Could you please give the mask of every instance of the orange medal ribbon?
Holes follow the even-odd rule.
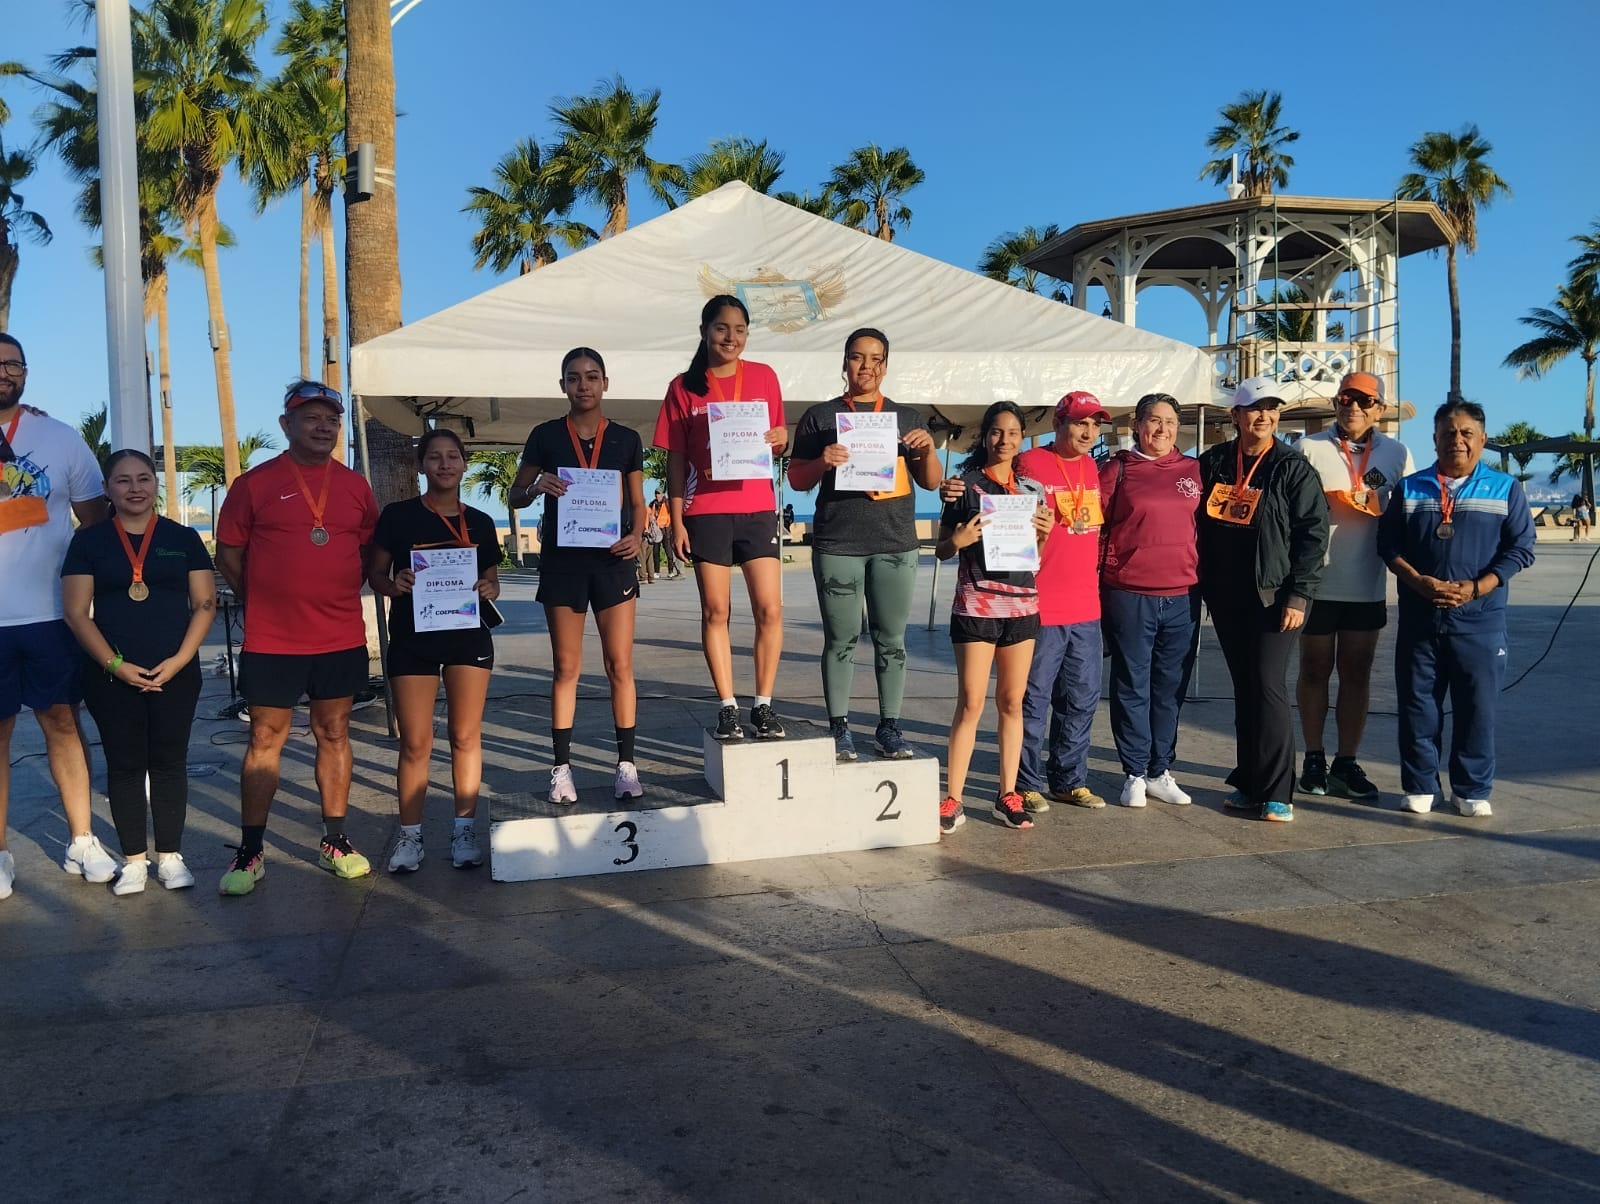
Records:
[[[324,524],[324,516],[332,475],[332,463],[326,464],[320,493],[315,502],[311,500],[309,488],[299,466],[293,458],[285,453],[285,458],[306,502],[313,518],[312,542],[319,545],[327,544],[329,536]],[[317,538],[320,531],[321,539]]]
[[[992,482],[1002,487],[1009,494],[1019,494],[1023,491],[1017,486],[1014,468],[1010,480],[1002,483],[987,466],[981,470]]]
[[[131,541],[119,515],[114,515],[113,524],[122,546],[132,568],[132,582],[128,591],[129,597],[135,601],[142,601],[149,597],[149,590],[143,580],[143,565],[153,543],[155,527],[160,520],[159,515],[152,514],[150,523],[147,527],[141,547],[136,554],[132,546]]]
[[[872,412],[876,413],[881,411],[883,403],[883,396],[881,391],[875,394],[872,408]],[[854,397],[846,396],[843,400],[848,409],[852,412],[856,412],[856,406]]]
[[[16,412],[5,431],[5,439],[8,444],[13,443],[20,421],[22,414],[22,409],[20,403],[16,406]]]
[[[566,420],[567,431],[580,466],[590,470],[598,467],[603,438],[609,421],[602,417],[595,437],[592,458],[586,457],[582,449],[581,443],[569,416]]]
[[[449,517],[435,509],[425,493],[420,499],[424,507],[436,516],[450,531],[457,542],[457,546],[465,548],[474,546],[469,535],[467,522],[466,507],[462,505],[459,512],[460,525],[459,530]]]
[[[1457,498],[1451,493],[1444,476],[1436,474],[1440,495],[1441,521],[1434,533],[1438,538],[1447,540],[1453,537],[1453,512]],[[1461,488],[1467,487],[1464,480]]]
[[[729,398],[723,393],[720,383],[719,378],[708,369],[706,373],[706,379],[710,388],[716,395],[716,400],[724,402],[731,401],[736,402],[741,400],[742,393],[743,363],[741,359],[737,364],[734,379],[733,397]]]
[[[1217,520],[1247,527],[1252,523],[1261,491],[1250,488],[1250,482],[1266,455],[1271,450],[1270,446],[1257,456],[1248,473],[1244,471],[1242,442],[1236,442],[1236,471],[1234,484],[1215,483],[1207,500],[1207,506]]]
[[[1065,513],[1061,516],[1069,521],[1075,534],[1086,534],[1094,516],[1086,506],[1087,490],[1087,471],[1080,462],[1077,480],[1071,494],[1071,513]],[[1071,487],[1074,483],[1068,477],[1066,469],[1068,461],[1052,448],[1064,483]],[[1062,508],[1058,500],[1057,510],[1061,512]],[[1078,457],[1080,461],[1090,457]]]

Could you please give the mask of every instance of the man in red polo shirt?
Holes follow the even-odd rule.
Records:
[[[1090,392],[1074,391],[1061,398],[1053,415],[1054,443],[1022,453],[1017,460],[1017,472],[1042,484],[1056,521],[1043,548],[1037,579],[1041,623],[1023,703],[1024,739],[1017,784],[1028,812],[1048,811],[1050,798],[1084,808],[1104,808],[1105,800],[1088,789],[1087,764],[1091,727],[1100,692],[1102,663],[1098,554],[1103,515],[1099,499],[1098,467],[1090,453],[1110,415]]]
[[[281,756],[295,704],[308,695],[324,828],[319,864],[341,878],[356,878],[371,872],[368,859],[354,850],[343,829],[353,766],[347,726],[355,692],[367,683],[368,660],[361,598],[364,550],[371,543],[378,516],[376,501],[365,478],[334,460],[344,410],[339,393],[317,382],[297,381],[288,388],[280,423],[289,443],[284,454],[240,476],[231,486],[218,519],[216,564],[244,605],[244,648],[241,654],[241,689],[249,706],[251,737],[241,773],[242,842],[218,889],[225,895],[248,895],[264,872],[262,844],[270,807],[279,782]]]

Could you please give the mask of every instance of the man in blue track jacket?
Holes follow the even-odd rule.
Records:
[[[1402,479],[1379,523],[1377,552],[1400,582],[1396,664],[1403,811],[1428,813],[1439,785],[1444,700],[1448,692],[1453,713],[1449,776],[1452,800],[1460,815],[1488,817],[1495,769],[1494,727],[1497,701],[1507,670],[1505,611],[1509,578],[1534,562],[1534,527],[1524,492],[1516,480],[1479,462],[1486,442],[1484,410],[1474,402],[1456,401],[1441,406],[1434,416],[1435,464]]]

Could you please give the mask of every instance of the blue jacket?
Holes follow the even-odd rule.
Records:
[[[1421,574],[1449,581],[1471,580],[1492,571],[1503,586],[1457,608],[1442,610],[1404,586],[1399,589],[1400,627],[1414,634],[1446,634],[1500,630],[1504,628],[1508,585],[1512,576],[1534,562],[1535,533],[1528,503],[1519,481],[1480,462],[1458,491],[1452,513],[1453,539],[1440,540],[1435,533],[1442,520],[1437,463],[1404,478],[1394,491],[1378,525],[1377,551],[1387,565],[1401,557]]]

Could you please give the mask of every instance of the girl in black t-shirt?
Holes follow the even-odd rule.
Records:
[[[428,487],[420,497],[389,504],[378,518],[367,578],[375,594],[391,599],[387,670],[401,743],[396,771],[401,833],[388,866],[391,873],[418,870],[423,859],[421,828],[434,740],[434,713],[441,677],[445,688],[455,807],[451,849],[455,868],[468,868],[483,863],[474,825],[482,773],[481,727],[495,650],[483,613],[499,595],[498,567],[502,555],[492,517],[461,502],[460,485],[467,463],[464,447],[455,432],[436,428],[423,435],[416,456]],[[416,630],[414,552],[450,548],[476,548],[477,625],[420,632]]]
[[[643,445],[637,432],[604,419],[600,406],[608,384],[602,355],[590,348],[575,348],[564,357],[560,384],[569,401],[569,414],[532,430],[509,498],[513,508],[527,505],[535,496],[544,496],[538,598],[545,608],[553,661],[551,693],[553,760],[549,798],[554,803],[574,803],[578,799],[569,760],[586,615],[593,608],[610,688],[618,754],[613,793],[618,800],[643,796],[635,761],[636,691],[633,670],[633,645],[639,583],[638,559],[649,516],[643,494]],[[591,505],[587,512],[572,470],[600,470],[616,474],[615,526],[607,530],[608,517]],[[612,542],[588,547],[614,535]],[[560,503],[572,488],[568,506]]]
[[[211,559],[195,530],[155,514],[157,491],[154,465],[143,452],[122,449],[107,459],[104,476],[114,518],[78,529],[61,568],[64,619],[86,653],[83,680],[85,700],[99,730],[107,767],[109,800],[122,851],[127,860],[112,889],[116,896],[143,892],[149,877],[146,822],[153,819],[157,878],[168,890],[193,886],[194,880],[180,853],[187,803],[187,757],[190,734],[202,677],[196,656],[215,614],[215,580]]]

